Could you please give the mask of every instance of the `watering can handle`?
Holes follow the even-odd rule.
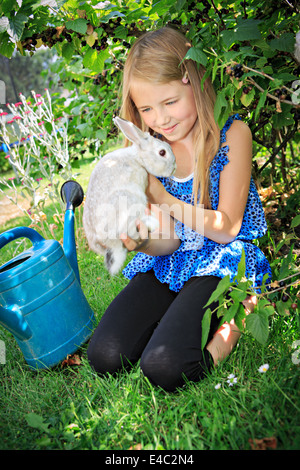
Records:
[[[17,227],[0,234],[0,249],[4,247],[7,244],[16,239],[24,237],[29,239],[32,243],[34,245],[44,241],[44,239],[39,233],[32,229],[28,227]]]

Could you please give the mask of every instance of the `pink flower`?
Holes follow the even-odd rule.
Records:
[[[10,177],[12,178],[8,178],[8,180],[14,180],[16,178],[14,177]]]
[[[41,177],[36,179],[37,182],[42,180],[44,178]]]
[[[37,94],[34,96],[38,97],[41,97],[41,94]]]
[[[40,101],[35,104],[39,105],[42,105],[43,103],[44,102]]]
[[[4,116],[8,114],[9,113],[3,112],[1,114],[0,112],[0,116]]]
[[[10,158],[10,155],[7,155],[3,158],[8,159]]]
[[[17,107],[23,104],[21,103],[23,102],[17,102],[16,104],[15,102],[15,107]]]
[[[26,113],[24,114],[28,114],[31,113],[31,112],[32,111],[28,110],[24,112]]]
[[[44,121],[41,121],[41,122],[37,124],[40,126],[44,124]]]
[[[15,116],[14,118],[13,116],[13,120],[18,120],[23,119],[19,116]]]
[[[8,123],[6,124],[11,124],[15,121],[11,120],[6,122]]]

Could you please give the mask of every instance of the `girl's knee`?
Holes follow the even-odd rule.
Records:
[[[213,364],[213,361],[209,351],[205,350],[201,355],[188,361],[179,357],[177,350],[173,351],[168,351],[164,345],[155,349],[145,350],[141,358],[140,366],[143,373],[154,385],[159,386],[165,390],[172,392],[179,388],[181,388],[189,381],[198,382],[205,378],[208,375]]]
[[[103,374],[108,373],[112,374],[119,370],[122,366],[122,361],[120,352],[114,347],[110,347],[109,345],[102,344],[100,345],[95,342],[91,341],[89,344],[87,351],[87,355],[90,366],[99,374]]]
[[[162,388],[167,391],[174,391],[184,384],[184,378],[180,366],[172,359],[172,355],[160,352],[162,351],[157,350],[146,352],[141,356],[140,366],[144,376],[148,378],[151,383]]]

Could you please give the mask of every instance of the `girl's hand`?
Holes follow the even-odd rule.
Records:
[[[154,176],[150,174],[148,174],[148,186],[146,190],[146,195],[150,204],[159,204],[163,203],[164,198],[167,193],[162,183]]]
[[[144,223],[137,219],[136,224],[139,234],[139,239],[135,240],[131,238],[126,234],[122,233],[120,236],[121,240],[128,251],[144,251],[148,245],[149,241],[150,242],[148,229]]]

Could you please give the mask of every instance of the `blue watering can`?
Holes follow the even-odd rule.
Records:
[[[63,248],[56,240],[46,240],[36,231],[27,227],[18,227],[0,234],[0,249],[13,240],[23,237],[28,238],[33,246],[0,267],[0,323],[13,334],[30,368],[35,369],[51,368],[69,355],[74,353],[91,335],[94,324],[94,315],[81,289],[77,260],[74,230],[74,210],[83,201],[83,191],[80,185],[74,181],[66,181],[61,188],[61,196],[66,205],[64,228]]]

